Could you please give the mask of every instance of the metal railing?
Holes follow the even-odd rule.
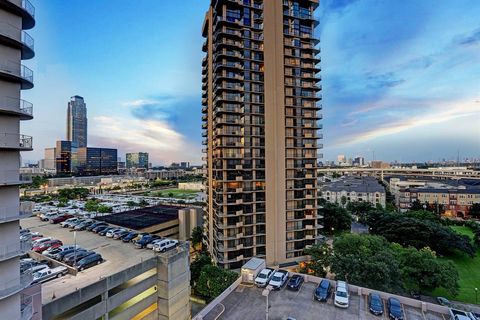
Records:
[[[24,114],[32,116],[33,114],[33,104],[27,101],[18,98],[8,97],[4,97],[0,102],[0,109],[18,112],[24,113]]]
[[[26,11],[33,17],[35,17],[35,8],[31,3],[29,0],[22,0],[22,8]]]
[[[19,63],[12,61],[4,61],[0,63],[0,71],[6,73],[16,76],[33,83],[33,71],[27,67]]]
[[[32,149],[33,143],[33,138],[30,136],[25,135],[21,134],[9,133],[0,133],[0,148],[4,147],[5,148],[11,148],[28,149]]]
[[[31,183],[32,179],[31,178],[27,176],[23,176],[20,174],[18,169],[16,170],[1,170],[0,173],[0,185],[3,184],[8,184],[27,183]]]
[[[13,219],[18,218],[31,216],[33,211],[33,202],[23,202],[18,206],[10,206],[8,207],[0,206],[0,221],[4,221]]]
[[[34,50],[34,39],[28,33],[17,27],[9,23],[5,22],[1,22],[0,25],[0,34],[7,37],[23,43],[25,45],[31,49]]]

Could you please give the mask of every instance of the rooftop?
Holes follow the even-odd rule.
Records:
[[[334,192],[339,192],[343,191],[352,192],[369,192],[367,193],[376,192],[385,193],[385,189],[378,181],[375,177],[367,176],[360,177],[356,176],[345,176],[341,178],[341,179],[327,183],[323,184],[322,190]]]
[[[132,244],[126,243],[97,235],[86,231],[76,232],[76,244],[88,250],[93,250],[101,255],[106,260],[101,264],[93,267],[79,273],[75,276],[69,274],[57,279],[52,280],[42,284],[42,300],[43,304],[47,303],[53,300],[53,296],[57,298],[64,296],[98,281],[102,277],[109,276],[130,267],[154,256],[153,250],[143,250],[135,249]],[[47,222],[43,222],[36,217],[26,218],[20,221],[22,228],[28,228],[33,232],[37,231],[45,236],[49,236],[61,240],[65,245],[74,244],[74,234],[68,229],[62,228],[57,224],[51,224]]]
[[[105,221],[105,222],[131,229],[139,230],[174,220],[178,218],[178,210],[186,208],[177,206],[158,205],[160,206],[147,207],[104,216],[95,218],[98,220]]]

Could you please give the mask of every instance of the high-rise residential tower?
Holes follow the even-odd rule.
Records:
[[[83,97],[77,95],[72,97],[68,103],[67,118],[67,140],[72,142],[72,148],[80,148],[87,147],[87,109]]]
[[[126,153],[126,167],[127,169],[138,168],[148,169],[149,159],[149,154],[145,152],[138,152],[136,153]]]
[[[205,235],[208,248],[217,264],[229,268],[238,268],[251,256],[264,257],[269,265],[293,262],[301,259],[305,248],[316,243],[322,227],[322,222],[318,207],[317,166],[319,143],[320,96],[318,47],[319,41],[313,34],[317,22],[313,15],[319,0],[212,0],[203,25],[203,35],[206,39],[202,49],[206,54],[202,63],[202,111],[207,203],[205,213]]]
[[[20,274],[19,256],[23,255],[30,247],[30,240],[25,237],[20,241],[19,228],[19,219],[33,214],[31,203],[19,203],[19,186],[23,183],[19,173],[20,161],[20,151],[32,151],[32,137],[21,134],[20,125],[21,120],[29,120],[33,118],[32,104],[21,99],[21,91],[33,88],[33,72],[22,64],[22,60],[32,59],[34,55],[34,40],[24,30],[33,28],[35,24],[34,13],[34,8],[28,0],[5,0],[0,2],[0,170],[0,311],[1,319],[30,319],[32,315],[32,300],[21,293],[24,288],[29,285],[32,279],[28,273]]]

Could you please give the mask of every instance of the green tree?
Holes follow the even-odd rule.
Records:
[[[424,210],[423,206],[420,202],[419,200],[415,200],[412,204],[410,208],[411,211],[415,211]]]
[[[358,217],[360,223],[366,224],[368,214],[372,211],[376,210],[370,202],[362,201],[355,201],[353,202],[349,202],[347,205],[347,210]]]
[[[324,216],[323,220],[324,228],[327,232],[342,231],[350,230],[352,218],[350,214],[346,209],[339,206],[340,205],[330,203],[326,203],[321,210],[321,212]]]
[[[200,276],[203,267],[209,265],[213,265],[211,258],[208,255],[204,254],[197,254],[194,260],[191,262],[190,266],[191,280],[190,278],[191,285],[194,289],[196,286],[196,284]]]
[[[32,183],[28,186],[31,188],[37,189],[44,185],[48,184],[48,179],[44,176],[36,176],[32,177]]]
[[[472,204],[469,210],[469,215],[475,218],[480,218],[480,203],[475,203],[473,204]]]
[[[139,206],[141,207],[145,207],[149,205],[149,203],[144,199],[143,199],[139,202]]]
[[[106,205],[102,204],[98,204],[97,209],[96,211],[100,213],[112,213],[113,211],[114,210],[110,207]]]
[[[195,246],[201,243],[202,243],[203,235],[203,231],[202,227],[198,226],[194,228],[193,227],[191,234],[191,238],[193,246]]]
[[[399,272],[399,265],[396,259],[395,252],[388,242],[382,237],[370,235],[344,234],[334,240],[333,247],[333,253],[331,267],[331,271],[335,274],[337,279],[345,280],[353,284],[378,290],[394,292],[401,286]]]
[[[305,254],[310,256],[310,260],[302,264],[298,271],[301,273],[314,275],[318,277],[325,277],[327,273],[327,270],[330,264],[332,251],[330,247],[326,242],[321,244],[316,244],[309,248],[304,250]]]
[[[97,200],[91,199],[85,203],[84,209],[89,212],[99,211],[98,210],[98,204]]]
[[[341,199],[341,203],[344,208],[347,202],[347,197],[346,196],[342,196]]]
[[[451,261],[443,261],[438,259],[434,251],[428,248],[417,249],[412,247],[404,248],[397,244],[393,246],[397,251],[403,285],[405,289],[414,290],[421,293],[423,291],[432,291],[437,288],[441,287],[447,290],[451,295],[457,295],[459,287],[458,282],[459,276],[455,267]]]
[[[229,287],[239,276],[238,274],[232,271],[221,268],[216,266],[211,265],[207,265],[202,268],[196,287],[197,292],[206,298],[210,301],[214,299]]]
[[[131,208],[131,207],[135,207],[138,206],[138,202],[137,204],[135,201],[129,200],[131,201],[127,201],[126,205]]]
[[[169,192],[168,195],[168,197],[172,198],[174,195],[172,192]]]

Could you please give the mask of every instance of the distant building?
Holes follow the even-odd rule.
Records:
[[[362,201],[369,202],[374,206],[379,203],[384,208],[386,204],[386,192],[384,186],[380,184],[376,178],[368,176],[359,177],[357,176],[343,176],[341,179],[327,183],[321,187],[321,197],[329,202],[334,203],[342,204],[342,199],[344,196],[346,201],[345,205],[350,202]]]
[[[352,164],[354,166],[360,166],[360,167],[365,165],[365,159],[363,158],[364,157],[358,156],[354,158]]]
[[[44,160],[42,164],[42,169],[49,170],[56,170],[56,148],[54,147],[52,148],[45,148],[44,155]]]
[[[345,155],[341,154],[340,153],[337,157],[337,163],[340,165],[345,164],[347,162],[346,157]]]
[[[68,103],[67,116],[67,140],[72,142],[72,148],[82,148],[87,146],[87,109],[83,97],[79,96],[73,96]]]
[[[163,169],[161,170],[149,170],[144,173],[146,179],[152,180],[161,179],[159,180],[166,179],[173,179],[181,177],[187,175],[186,171],[181,169],[171,169],[169,170]]]
[[[390,168],[390,164],[386,162],[382,161],[374,161],[376,160],[372,161],[371,162],[370,166],[373,168],[380,169],[386,169]]]
[[[72,148],[71,141],[63,141],[61,140],[56,142],[55,155],[55,166],[57,174],[70,174],[72,171]]]
[[[190,167],[190,162],[181,162],[180,164],[180,168],[185,169],[191,168]]]
[[[116,174],[118,173],[117,154],[117,149],[85,147],[86,148],[77,148],[74,154],[74,160],[73,173],[77,175],[103,175]]]
[[[139,152],[135,153],[127,153],[126,156],[126,167],[127,169],[138,168],[143,168],[147,170],[148,170],[149,164],[149,154],[145,152]]]

